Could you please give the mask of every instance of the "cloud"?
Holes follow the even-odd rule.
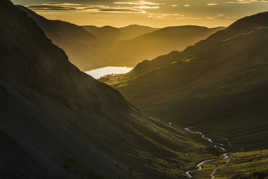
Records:
[[[215,3],[209,3],[206,5],[211,6],[217,6],[219,4]]]
[[[26,6],[29,8],[36,11],[59,11],[57,10],[64,11],[76,11],[95,12],[102,12],[121,13],[146,13],[146,11],[142,9],[160,8],[156,6],[144,6],[130,7],[118,6],[98,5],[79,4],[75,3],[41,3],[43,4],[36,5],[32,5]]]
[[[161,7],[157,6],[138,6],[134,7],[134,9],[158,9]]]
[[[179,5],[175,4],[172,4],[169,6],[173,7],[177,7]]]
[[[132,7],[134,9],[158,9],[160,8],[159,4],[160,6],[160,3],[156,3],[147,1],[133,1],[131,2],[115,2],[112,4],[121,5],[126,5],[128,7]]]
[[[23,4],[40,14],[53,19],[63,19],[81,24],[88,24],[93,23],[104,25],[117,25],[119,26],[123,24],[136,23],[146,24],[154,26],[158,26],[190,24],[213,26],[219,25],[226,26],[230,24],[234,21],[244,16],[268,10],[268,0],[10,0],[17,3],[26,2]],[[218,16],[218,14],[223,14],[225,15]],[[84,19],[80,19],[80,17],[84,17]]]
[[[27,7],[32,9],[35,10],[83,10],[88,8],[89,7],[82,4],[72,3],[40,3],[42,4],[34,5],[28,5]]]
[[[244,4],[259,3],[268,3],[268,0],[236,0],[234,1],[230,1],[226,3],[233,4]]]
[[[157,14],[153,13],[151,13],[147,15],[149,16],[147,17],[154,19],[152,18],[159,19],[163,19],[171,17],[176,19],[186,17],[182,14],[176,13],[161,13]]]
[[[130,9],[116,8],[101,8],[103,9],[98,9],[100,13],[101,12],[105,12],[120,13],[146,13],[146,11],[141,11],[134,9]]]
[[[28,8],[35,10],[76,10],[76,8],[70,7],[55,6],[47,5],[29,5]]]
[[[156,6],[161,4],[159,3],[151,2],[147,1],[134,1],[130,2],[114,2],[114,4],[127,5],[143,5]]]

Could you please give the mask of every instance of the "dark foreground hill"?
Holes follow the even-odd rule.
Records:
[[[156,178],[185,178],[184,172],[197,162],[211,155],[207,153],[207,148],[192,139],[181,130],[166,125],[152,118],[148,119],[139,114],[118,92],[83,73],[69,62],[64,52],[53,44],[33,20],[24,12],[20,10],[7,0],[0,0],[0,7],[0,109],[0,147],[0,178],[23,178],[27,179],[48,178],[139,178],[143,179]]]
[[[267,148],[268,144],[266,140],[268,136],[268,114],[266,109],[268,96],[267,92],[268,88],[268,53],[267,49],[268,33],[268,13],[265,12],[239,20],[226,29],[218,32],[207,39],[181,52],[174,52],[157,58],[151,61],[145,61],[136,66],[134,70],[128,74],[115,77],[108,77],[101,80],[113,85],[118,89],[133,103],[137,105],[141,109],[166,121],[173,121],[180,125],[192,125],[203,129],[215,135],[230,138],[234,148],[239,151],[255,149]]]

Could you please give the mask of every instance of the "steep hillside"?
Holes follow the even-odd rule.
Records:
[[[176,26],[174,27],[168,27],[161,29],[156,30],[152,32],[139,36],[133,39],[121,41],[115,44],[115,47],[111,50],[112,58],[117,60],[119,62],[126,61],[128,65],[132,66],[137,64],[141,60],[154,58],[160,55],[168,53],[174,50],[182,50],[189,46],[193,45],[199,41],[205,39],[214,33],[224,28],[214,28],[210,29],[206,27],[192,26]],[[135,53],[135,55],[132,54]]]
[[[103,57],[102,56],[99,51],[98,46],[99,43],[95,36],[87,31],[82,27],[66,22],[58,20],[49,20],[41,16],[34,12],[29,9],[22,6],[18,6],[22,11],[26,12],[29,17],[30,17],[40,26],[47,36],[50,39],[57,45],[63,49],[67,54],[70,58],[72,63],[79,67],[82,70],[87,70],[95,67],[100,65],[96,62]]]
[[[129,61],[137,62],[137,59],[149,59],[154,58],[160,55],[168,53],[175,50],[183,50],[187,47],[193,45],[201,40],[205,39],[214,33],[224,28],[214,28],[210,29],[206,27],[192,26],[175,26],[173,27],[168,27],[154,31],[155,32],[148,33],[131,40],[122,42],[117,46],[121,53],[119,53],[119,50],[115,52],[122,56],[117,58],[128,58]],[[135,51],[135,56],[129,55]]]
[[[185,177],[185,171],[199,161],[212,155],[209,148],[195,141],[181,129],[166,125],[158,120],[151,118],[145,118],[116,91],[83,73],[69,62],[64,52],[53,44],[33,20],[17,7],[7,0],[0,0],[0,7],[0,93],[1,120],[0,125],[0,142],[1,146],[0,153],[0,178],[23,178],[28,179],[45,178],[49,179],[54,178],[127,178],[156,179]]]
[[[181,52],[174,52],[157,58],[151,61],[145,61],[137,66],[133,71],[128,74],[110,78],[108,77],[101,80],[113,85],[123,93],[130,101],[139,106],[139,108],[166,121],[173,121],[180,125],[192,125],[203,129],[212,135],[230,138],[234,148],[239,151],[264,148],[268,148],[268,143],[264,141],[268,137],[267,104],[267,84],[268,80],[267,75],[268,53],[265,45],[268,39],[268,24],[267,26],[268,12],[244,18],[236,22],[226,29],[218,32],[207,39]]]

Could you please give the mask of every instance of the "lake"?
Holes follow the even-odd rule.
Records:
[[[94,69],[95,70],[86,71],[87,74],[92,76],[93,78],[98,79],[107,75],[118,74],[124,74],[129,72],[134,68],[128,67],[122,67],[118,66],[120,67],[114,66],[107,66],[109,67],[105,67]]]

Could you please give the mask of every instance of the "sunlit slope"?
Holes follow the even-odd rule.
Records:
[[[109,26],[101,27],[89,26],[85,27],[85,29],[96,36],[101,42],[100,48],[106,51],[107,55],[109,55],[110,60],[107,64],[113,64],[134,66],[141,60],[153,58],[166,53],[170,52],[174,50],[182,50],[189,46],[194,44],[201,40],[205,39],[214,33],[222,29],[221,27],[217,28],[211,28],[196,26],[180,26],[168,27],[160,29],[154,29],[149,27],[143,26],[134,25],[121,28],[117,28]]]
[[[168,27],[160,29],[150,33],[148,33],[130,40],[124,41],[117,44],[115,51],[115,56],[120,59],[127,59],[131,64],[135,65],[140,61],[138,60],[150,59],[154,58],[160,55],[168,53],[175,50],[183,50],[187,47],[193,45],[201,40],[203,40],[219,30],[224,28],[211,28],[196,26],[175,26],[173,27]],[[135,53],[135,55],[131,54]]]
[[[9,0],[1,0],[0,5],[0,57],[0,105],[1,109],[0,136],[1,149],[0,178],[23,178],[27,179],[46,178],[128,178],[155,179],[184,177],[184,171],[191,167],[198,161],[211,155],[208,148],[192,139],[181,129],[166,125],[156,119],[144,117],[131,105],[123,98],[119,92],[81,72],[78,68],[72,65],[63,51],[54,45],[32,19],[19,9],[11,4]]]
[[[40,26],[47,36],[50,39],[58,46],[64,50],[70,58],[71,62],[77,66],[82,70],[87,70],[93,68],[99,67],[98,59],[102,58],[98,50],[98,41],[95,36],[87,31],[82,27],[66,22],[58,20],[49,20],[39,15],[33,11],[22,6],[17,6],[22,10]],[[104,57],[102,61],[105,61]]]
[[[267,117],[267,84],[268,80],[267,76],[268,52],[266,46],[268,38],[268,13],[266,12],[239,20],[223,31],[218,32],[207,39],[198,43],[194,46],[188,48],[182,52],[173,52],[167,55],[161,56],[151,61],[145,61],[139,64],[131,73],[114,78],[106,78],[102,80],[110,84],[112,84],[124,94],[130,101],[139,106],[139,108],[164,120],[169,121],[171,120],[184,125],[195,125],[209,131],[213,134],[231,138],[235,148],[243,150],[262,147],[267,148],[268,144],[265,140],[268,135],[267,128],[268,124]]]
[[[215,173],[215,178],[224,179],[267,179],[268,175],[268,151],[266,150],[260,150],[256,151],[244,152],[237,153],[233,153],[232,156],[230,163],[226,164],[226,160],[222,158],[204,166],[203,170],[199,172],[196,172],[195,177],[200,179],[204,178],[205,179],[207,175],[211,173],[217,166],[223,166],[218,169],[216,175]]]

